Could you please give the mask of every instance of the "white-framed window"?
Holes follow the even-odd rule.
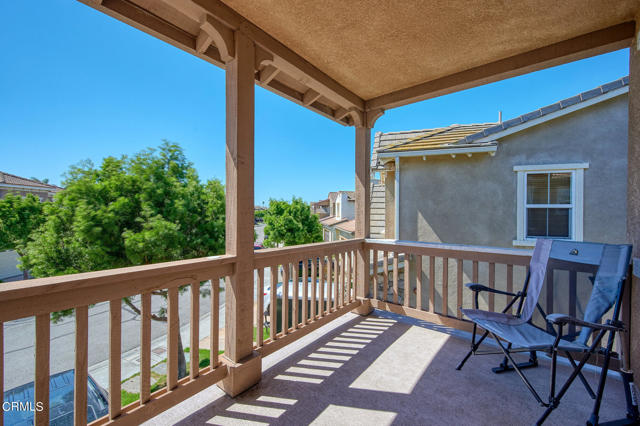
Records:
[[[533,247],[536,239],[541,237],[545,238],[564,239],[583,241],[584,170],[589,167],[589,163],[571,163],[569,164],[535,165],[526,165],[514,166],[513,170],[517,173],[517,239],[513,241],[514,246]]]

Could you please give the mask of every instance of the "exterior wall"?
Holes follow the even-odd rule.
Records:
[[[449,156],[418,158],[403,158],[400,173],[400,239],[504,247],[512,247],[516,236],[516,200],[517,180],[512,166],[588,162],[590,167],[584,171],[584,240],[618,243],[627,241],[626,229],[628,96],[624,95],[500,139],[495,158],[485,154],[475,154],[470,158],[458,156],[454,159]],[[394,211],[393,176],[389,173],[386,180],[387,196],[387,225],[392,224]],[[393,227],[387,226],[387,235],[393,235]]]
[[[9,193],[17,194],[24,197],[28,194],[32,194],[38,197],[42,201],[53,201],[53,194],[49,192],[45,191],[29,190],[24,190],[4,188],[0,188],[0,199],[5,197]]]
[[[394,238],[395,232],[395,175],[393,170],[385,173],[385,181],[384,179],[385,187],[385,238],[390,239]]]
[[[630,48],[629,132],[628,187],[628,240],[634,244],[634,261],[633,278],[631,290],[630,329],[629,336],[630,346],[630,367],[636,374],[636,379],[640,373],[640,303],[640,259],[640,211],[640,49],[638,35]],[[636,17],[636,35],[640,30],[640,10]]]
[[[355,202],[348,200],[348,195],[343,192],[339,192],[336,202],[337,209],[336,213],[336,217],[343,219],[345,218],[350,219],[355,219]]]

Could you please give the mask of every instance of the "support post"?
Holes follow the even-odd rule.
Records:
[[[375,118],[370,120],[365,116],[361,123],[356,123],[355,130],[355,163],[356,179],[355,183],[356,197],[356,222],[355,239],[368,238],[370,233],[370,199],[371,195],[370,178],[371,138],[371,130],[373,123],[381,114],[376,113]],[[354,312],[363,315],[368,315],[373,309],[369,301],[369,279],[370,263],[369,252],[362,245],[358,250],[356,256],[356,298],[362,301],[362,305],[355,309]]]
[[[226,279],[225,298],[225,350],[222,360],[227,366],[230,374],[218,384],[228,395],[235,396],[246,390],[258,382],[261,377],[261,359],[259,354],[253,350],[253,255],[254,191],[254,104],[255,44],[239,30],[234,34],[235,50],[235,57],[226,64],[226,253],[236,256],[235,272]]]
[[[628,163],[627,170],[628,174],[627,191],[627,236],[629,241],[633,246],[633,268],[631,288],[631,302],[624,307],[630,309],[629,341],[630,346],[629,351],[630,362],[628,366],[635,372],[640,372],[640,310],[636,302],[640,300],[640,39],[640,9],[636,15],[635,37],[630,48],[629,75],[629,118]]]

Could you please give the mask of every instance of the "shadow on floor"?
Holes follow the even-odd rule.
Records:
[[[176,424],[187,425],[214,424],[299,424],[337,425],[412,424],[462,425],[533,424],[542,411],[515,373],[496,375],[489,369],[500,362],[501,356],[472,357],[462,371],[456,371],[455,366],[468,349],[468,342],[428,323],[407,323],[389,315],[362,317],[353,315],[346,322],[288,356],[266,370],[260,383],[235,399],[222,395],[214,401],[188,411],[182,409],[183,416]],[[557,410],[551,415],[546,424],[584,424],[591,411],[592,402],[579,382],[572,387]],[[624,413],[624,398],[621,381],[609,379],[600,420],[622,417]],[[532,383],[545,398],[548,384],[548,364],[544,359],[539,368],[526,371]],[[571,373],[568,367],[560,366],[560,383]],[[586,379],[595,384],[598,376],[589,372]],[[167,417],[161,422],[175,422]]]

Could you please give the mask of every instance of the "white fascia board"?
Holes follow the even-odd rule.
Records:
[[[397,152],[388,152],[378,153],[378,158],[384,158],[393,159],[397,157],[412,157],[433,156],[457,154],[480,153],[495,153],[497,150],[497,145],[485,146],[464,147],[464,144],[459,148],[436,149],[415,151]]]
[[[543,165],[545,164],[529,165],[518,165],[513,167],[513,171],[516,172],[544,171],[559,171],[564,170],[589,169],[589,163],[566,163],[564,164],[551,164]]]
[[[578,103],[559,110],[514,126],[475,141],[477,143],[490,142],[540,124],[588,107],[629,92],[629,86],[627,85],[587,100]]]
[[[30,190],[34,190],[42,192],[54,193],[58,191],[48,188],[43,187],[29,186],[22,185],[8,184],[2,183],[1,185],[0,183],[0,188],[9,188],[13,189]]]

